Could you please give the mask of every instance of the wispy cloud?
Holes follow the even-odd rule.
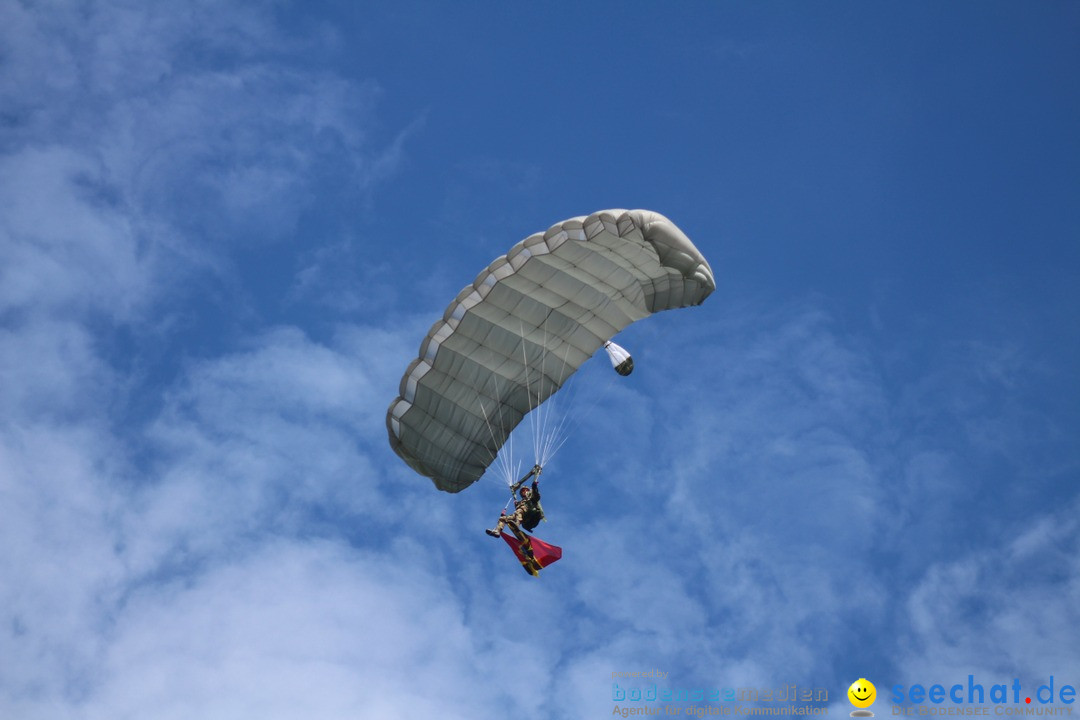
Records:
[[[898,665],[900,682],[943,683],[964,680],[973,673],[989,683],[1009,683],[1017,677],[1030,688],[1048,681],[1050,673],[1060,677],[1074,677],[1080,666],[1072,649],[1080,615],[1080,564],[1077,560],[1080,543],[1080,525],[1077,521],[1077,505],[1075,501],[1055,511],[1029,518],[1020,532],[1008,535],[988,548],[968,551],[955,560],[933,562],[905,600],[904,612],[912,631],[904,634]]]
[[[0,713],[22,718],[211,717],[574,717],[611,712],[611,672],[656,668],[670,673],[671,683],[764,686],[789,681],[844,687],[860,672],[942,682],[959,673],[1075,673],[1078,591],[1074,411],[1061,412],[1061,369],[1021,344],[962,332],[915,362],[902,342],[854,331],[819,296],[777,303],[719,296],[700,308],[653,318],[627,332],[639,365],[630,380],[600,380],[602,397],[583,397],[567,443],[543,479],[550,521],[539,530],[567,553],[539,582],[525,576],[501,543],[484,536],[506,496],[495,481],[449,497],[406,468],[387,447],[384,415],[402,372],[441,306],[491,258],[520,238],[518,212],[540,203],[544,168],[516,158],[458,162],[447,205],[400,221],[410,248],[441,222],[422,262],[394,265],[376,249],[396,242],[352,218],[407,161],[420,123],[377,134],[380,84],[334,72],[308,56],[323,31],[287,32],[265,7],[214,3],[154,6],[120,3],[4,4],[0,15],[0,483]],[[520,210],[489,209],[499,191]]]
[[[261,13],[209,5],[154,9],[110,3],[42,8],[12,2],[4,8],[3,134],[0,143],[0,402],[0,532],[9,551],[0,566],[4,632],[0,637],[0,706],[23,717],[115,717],[134,710],[159,716],[220,698],[214,690],[193,691],[193,679],[163,707],[149,705],[180,687],[163,679],[220,677],[233,652],[202,613],[243,608],[216,594],[214,578],[245,573],[255,537],[322,532],[316,519],[369,513],[376,484],[355,481],[376,475],[358,447],[354,427],[380,427],[384,367],[311,342],[295,331],[252,333],[250,352],[204,362],[176,362],[173,377],[143,363],[165,353],[186,354],[172,333],[193,289],[249,282],[232,258],[233,250],[294,238],[300,216],[327,175],[362,194],[391,170],[401,146],[383,152],[369,146],[364,129],[377,93],[376,87],[273,62],[288,44]],[[341,331],[341,345],[398,342],[391,334]],[[387,617],[354,608],[360,635],[372,634]],[[221,665],[192,666],[201,649],[222,648]],[[141,692],[111,672],[145,670]],[[129,403],[142,404],[153,422],[130,425]],[[287,571],[276,579],[289,588],[301,582]],[[176,667],[158,661],[175,649]],[[250,592],[278,592],[269,585]]]

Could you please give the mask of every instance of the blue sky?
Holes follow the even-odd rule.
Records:
[[[864,676],[882,688],[919,683],[1080,683],[1080,444],[1080,283],[1080,44],[1080,6],[1070,2],[300,3],[12,2],[0,5],[0,534],[0,716],[26,718],[580,718],[612,714],[612,673],[662,669],[676,686],[828,687],[833,715],[844,716],[846,686]],[[702,307],[645,319],[619,336],[637,359],[633,377],[610,383],[603,358],[581,378],[603,389],[545,474],[545,538],[564,547],[564,559],[533,581],[501,544],[483,535],[506,499],[495,482],[447,496],[410,471],[388,448],[383,415],[420,340],[458,290],[513,243],[560,220],[606,208],[650,208],[673,219],[712,263],[719,288]]]

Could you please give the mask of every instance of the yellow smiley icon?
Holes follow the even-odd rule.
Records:
[[[860,678],[849,687],[848,692],[848,696],[851,703],[858,708],[866,708],[874,703],[876,696],[876,688],[872,683],[864,678]]]

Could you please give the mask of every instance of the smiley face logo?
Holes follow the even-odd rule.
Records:
[[[873,704],[876,698],[876,688],[872,683],[864,678],[860,678],[849,687],[848,692],[848,696],[851,703],[858,708],[866,708]]]

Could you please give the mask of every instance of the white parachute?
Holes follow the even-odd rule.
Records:
[[[432,479],[438,489],[456,493],[479,479],[492,462],[515,426],[557,390],[595,352],[604,346],[616,371],[625,376],[634,368],[630,354],[609,340],[629,324],[659,311],[698,305],[716,288],[710,265],[681,230],[661,214],[643,210],[607,210],[563,221],[514,245],[507,254],[496,259],[459,293],[421,343],[418,357],[411,362],[400,383],[399,396],[388,406],[387,426],[391,448],[416,471]]]

